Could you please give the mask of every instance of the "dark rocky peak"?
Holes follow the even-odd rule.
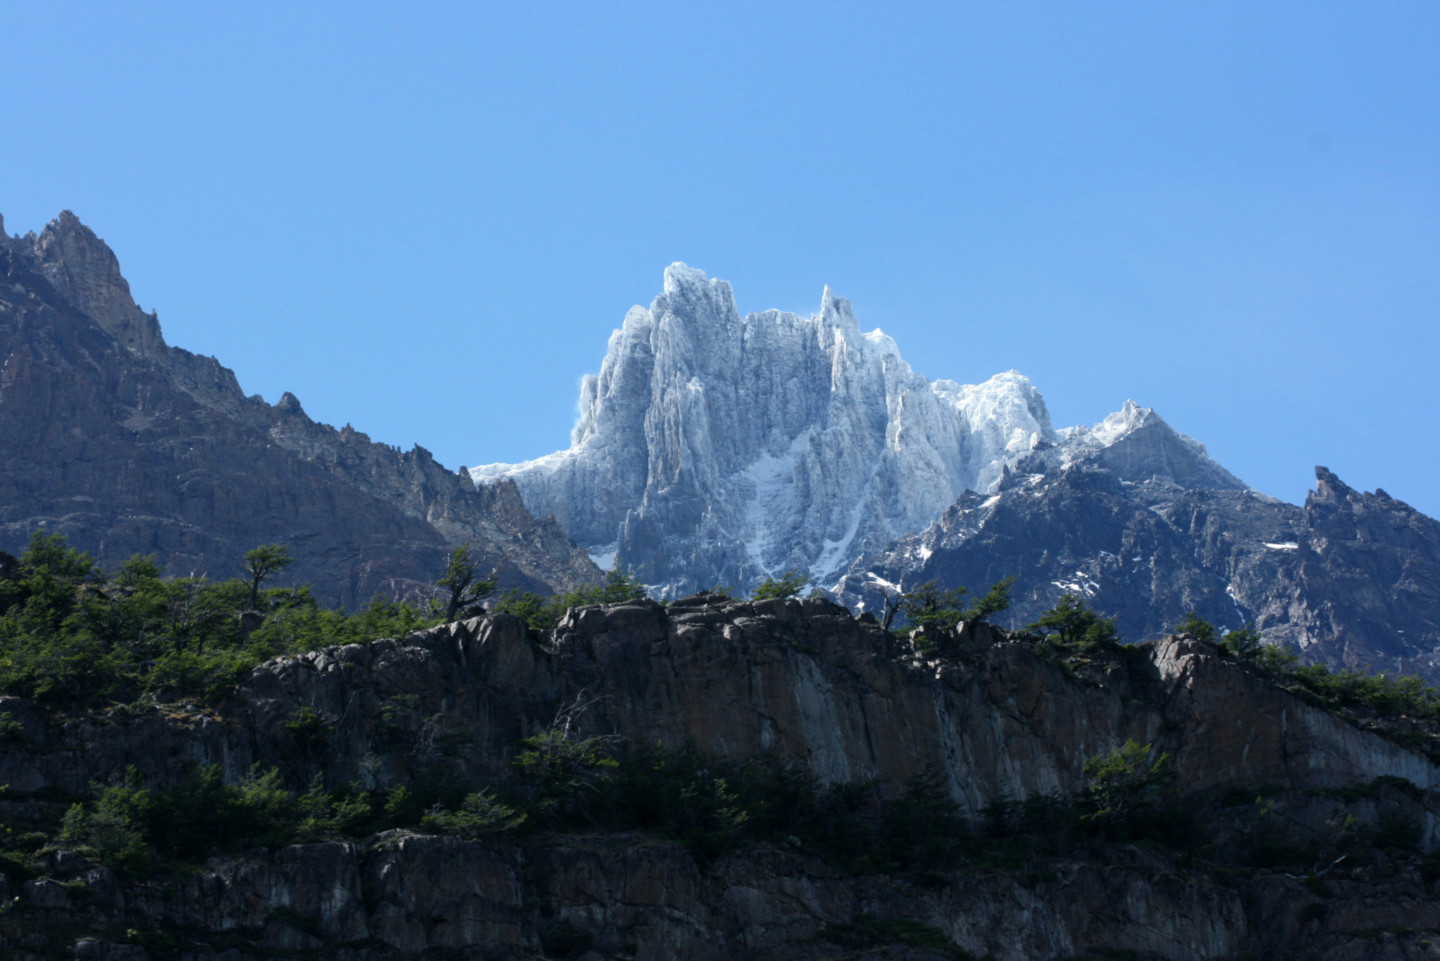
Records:
[[[156,317],[136,308],[114,253],[68,210],[39,234],[0,245],[0,447],[0,459],[12,467],[0,479],[0,540],[19,546],[38,526],[64,534],[108,567],[135,553],[157,553],[173,573],[225,569],[257,543],[285,542],[298,557],[292,573],[328,601],[361,604],[376,594],[424,593],[454,545],[471,544],[506,587],[546,591],[601,579],[601,572],[553,524],[538,521],[516,505],[514,489],[479,497],[472,480],[441,468],[423,449],[405,454],[351,429],[344,433],[311,420],[291,393],[274,406],[244,394],[234,374],[214,359],[165,345]]]
[[[118,260],[109,246],[67,209],[48,224],[32,245],[38,268],[58,293],[74,304],[131,351],[152,356],[166,348],[156,314],[145,314],[133,301],[128,283],[121,274]]]
[[[285,391],[275,406],[276,413],[289,416],[305,416],[301,403],[293,393]]]
[[[1248,486],[1209,457],[1204,445],[1176,431],[1151,408],[1143,408],[1128,399],[1121,411],[1111,415],[1091,432],[1089,438],[1077,438],[1086,444],[1100,443],[1099,449],[1086,455],[1086,459],[1113,471],[1124,480],[1138,483],[1158,478],[1167,479],[1184,488],[1224,489],[1243,490]]]
[[[1346,484],[1335,474],[1326,467],[1317,465],[1315,469],[1316,481],[1316,489],[1307,496],[1307,507],[1328,504],[1336,505],[1350,501],[1358,496],[1357,492]]]
[[[1374,492],[1357,492],[1324,466],[1316,466],[1316,489],[1308,495],[1304,508],[1305,524],[1317,535],[1332,541],[1353,541],[1363,544],[1383,545],[1389,550],[1399,550],[1440,565],[1440,523],[1378,489]]]

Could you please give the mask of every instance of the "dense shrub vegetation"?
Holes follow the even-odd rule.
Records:
[[[45,831],[7,835],[0,843],[0,868],[17,877],[39,871],[38,855],[53,846],[76,850],[121,870],[138,873],[251,848],[336,838],[361,838],[395,826],[480,840],[542,832],[646,832],[683,844],[701,865],[760,842],[808,851],[847,873],[907,874],[920,883],[943,883],[946,872],[1005,870],[1043,881],[1047,864],[1134,844],[1167,851],[1188,865],[1198,858],[1225,864],[1227,872],[1282,869],[1314,874],[1340,857],[1355,865],[1418,855],[1421,833],[1414,785],[1388,777],[1344,790],[1280,794],[1262,787],[1213,798],[1176,796],[1166,755],[1133,740],[1086,761],[1086,788],[1076,795],[1037,795],[1018,801],[995,799],[973,820],[964,817],[940,771],[924,770],[891,796],[874,783],[823,785],[802,768],[769,754],[742,760],[709,758],[693,750],[625,744],[611,737],[575,737],[565,723],[518,744],[511,776],[491,785],[461,785],[440,780],[365,792],[354,785],[326,791],[317,778],[306,791],[285,790],[276,771],[253,771],[238,783],[226,784],[215,767],[197,767],[170,789],[152,790],[137,777],[68,806],[59,822]],[[1307,833],[1284,807],[1315,798],[1335,808],[1332,825]]]
[[[232,685],[240,675],[268,657],[388,636],[399,636],[440,621],[439,613],[406,603],[379,600],[353,615],[321,606],[307,587],[260,589],[285,555],[272,547],[251,552],[246,577],[214,582],[202,577],[165,578],[153,556],[135,556],[108,575],[85,553],[69,547],[62,536],[35,533],[10,577],[0,579],[0,692],[51,702],[83,702],[98,699],[129,701],[146,694],[167,698],[212,696]]]

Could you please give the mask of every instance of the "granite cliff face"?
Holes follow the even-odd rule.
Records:
[[[536,638],[507,614],[474,619],[415,635],[266,662],[215,707],[142,707],[63,717],[10,697],[0,707],[21,728],[0,751],[0,815],[86,792],[92,782],[175,784],[190,765],[215,763],[236,780],[255,764],[278,767],[299,788],[317,771],[326,783],[406,784],[426,758],[472,784],[504,780],[523,737],[546,730],[562,707],[584,697],[578,732],[738,758],[772,751],[835,783],[877,780],[889,795],[924,768],[939,772],[945,790],[971,815],[997,799],[1016,801],[1082,789],[1085,759],[1136,738],[1170,753],[1180,798],[1270,797],[1259,813],[1327,837],[1344,815],[1374,819],[1382,805],[1413,820],[1424,851],[1440,843],[1440,768],[1429,758],[1309,704],[1208,645],[1182,636],[1063,666],[983,624],[930,638],[939,654],[918,654],[874,625],[822,600],[740,603],[703,595],[662,607],[652,602],[573,609],[554,630]],[[1424,957],[1440,923],[1440,890],[1409,861],[1385,870],[1327,867],[1323,884],[1266,869],[1224,876],[1154,849],[1125,847],[1007,869],[975,867],[925,875],[846,872],[799,843],[738,849],[701,865],[680,845],[647,835],[534,835],[481,842],[395,830],[364,841],[315,843],[216,858],[176,881],[125,878],[65,851],[52,854],[48,876],[4,884],[0,934],[9,950],[103,958],[151,958],[132,931],[170,932],[173,948],[159,956],[209,959],[237,949],[277,959],[323,949],[356,961],[475,952],[501,957],[725,958],[939,958],[955,954],[899,943],[885,949],[845,949],[825,935],[864,916],[927,926],[970,953],[1004,959],[1067,957],[1101,949],[1134,958]],[[303,706],[332,722],[326,743],[299,750],[291,721]],[[1210,839],[1216,852],[1255,842],[1245,831]],[[584,933],[584,948],[557,946],[556,931]]]
[[[466,475],[447,472],[421,447],[408,452],[373,442],[348,426],[339,431],[310,420],[290,393],[273,405],[243,394],[232,372],[214,360],[165,345],[156,315],[137,308],[112,251],[68,210],[37,235],[9,238],[0,225],[0,450],[8,467],[0,482],[0,540],[15,551],[42,525],[111,566],[135,553],[156,553],[174,574],[231,575],[245,551],[263,543],[285,542],[297,559],[287,577],[313,584],[319,597],[351,605],[433,583],[451,546],[471,542],[505,585],[541,590],[569,587],[600,574],[553,522],[538,521],[525,509],[513,485],[475,486]]]
[[[1133,738],[1170,753],[1186,791],[1202,791],[1254,784],[1326,789],[1390,774],[1428,790],[1440,789],[1440,769],[1431,760],[1309,704],[1198,641],[1172,638],[1135,648],[1121,662],[1066,668],[982,625],[956,640],[967,657],[914,656],[886,632],[824,600],[714,601],[702,596],[664,608],[653,602],[573,609],[552,632],[537,640],[517,617],[501,614],[459,622],[402,639],[352,645],[266,662],[245,678],[218,713],[118,712],[71,722],[45,736],[40,716],[12,697],[0,705],[42,739],[36,751],[8,749],[0,763],[0,781],[18,792],[83,794],[91,780],[117,784],[131,765],[157,783],[171,783],[189,764],[218,764],[235,780],[257,765],[280,768],[299,786],[317,762],[328,783],[393,783],[413,776],[422,755],[411,741],[464,732],[464,746],[449,757],[456,777],[482,782],[505,778],[520,740],[547,728],[560,708],[581,699],[592,704],[577,723],[581,734],[617,735],[629,744],[687,746],[720,758],[748,758],[771,750],[798,761],[827,783],[879,780],[894,791],[927,766],[943,772],[947,791],[973,816],[991,800],[1080,791],[1085,760]],[[303,706],[336,721],[318,760],[301,757],[287,724]],[[390,737],[400,715],[417,722],[404,738]],[[1426,836],[1440,838],[1440,821],[1427,821]]]

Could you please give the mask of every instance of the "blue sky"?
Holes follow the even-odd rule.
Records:
[[[666,264],[680,259],[733,282],[741,309],[816,310],[824,283],[851,299],[864,328],[883,327],[922,374],[973,383],[1012,367],[1032,377],[1059,426],[1096,421],[1131,397],[1198,439],[1244,481],[1286,500],[1302,501],[1316,463],[1438,515],[1435,376],[1440,350],[1440,5],[1429,3],[904,4],[266,4],[0,2],[0,56],[9,76],[0,125],[0,212],[10,233],[38,230],[62,208],[72,209],[114,247],[140,304],[158,310],[169,343],[221,358],[250,393],[295,392],[312,416],[406,448],[419,442],[448,466],[533,457],[567,445],[580,375],[597,370],[607,337],[631,304],[651,301]]]

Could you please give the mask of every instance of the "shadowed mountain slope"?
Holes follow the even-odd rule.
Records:
[[[535,520],[510,484],[476,487],[465,474],[448,472],[420,447],[404,453],[346,427],[340,430],[312,421],[290,393],[274,405],[243,394],[233,373],[215,360],[164,344],[157,317],[136,307],[113,252],[68,210],[37,235],[9,238],[0,223],[0,432],[0,544],[16,551],[36,528],[60,533],[110,566],[136,553],[157,553],[173,574],[233,575],[244,552],[262,543],[283,542],[297,559],[285,578],[311,582],[322,599],[351,606],[378,594],[412,593],[435,581],[452,546],[471,542],[504,585],[546,590],[598,578],[599,572],[553,522]]]

